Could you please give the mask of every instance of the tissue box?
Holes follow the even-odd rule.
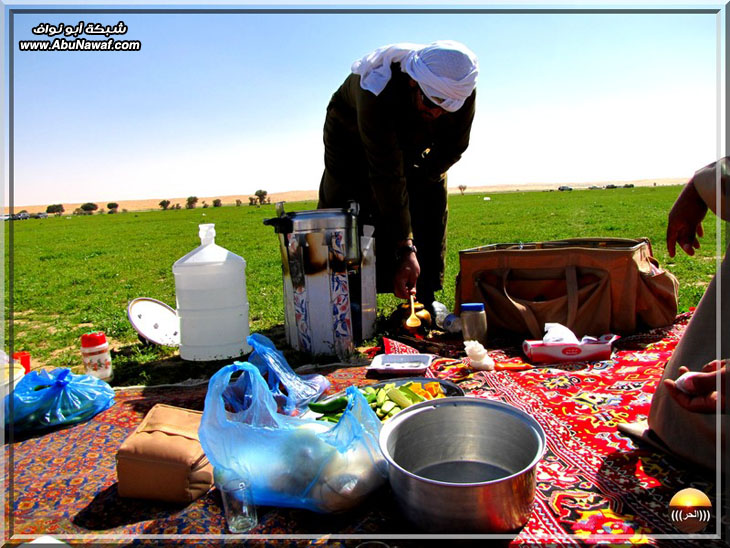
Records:
[[[612,345],[620,336],[612,334],[606,334],[594,341],[577,343],[547,343],[542,340],[524,340],[523,345],[523,351],[530,362],[547,364],[573,361],[598,361],[611,358]]]

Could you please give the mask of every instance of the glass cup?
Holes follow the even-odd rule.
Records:
[[[257,525],[257,515],[250,488],[243,479],[238,478],[229,480],[218,486],[222,497],[225,516],[229,531],[232,533],[245,533]]]

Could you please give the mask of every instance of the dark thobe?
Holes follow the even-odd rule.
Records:
[[[392,292],[396,265],[395,256],[396,244],[411,237],[418,250],[417,256],[422,271],[417,284],[419,296],[442,288],[446,245],[447,207],[447,171],[461,156],[468,146],[474,111],[476,90],[455,113],[445,112],[435,120],[425,120],[416,108],[416,90],[409,85],[410,77],[401,71],[398,63],[392,65],[392,78],[378,96],[361,88],[359,75],[351,74],[334,94],[328,106],[324,129],[325,168],[319,191],[319,208],[347,207],[349,200],[356,200],[360,206],[360,224],[371,224],[375,226],[376,245],[377,289],[379,293]]]

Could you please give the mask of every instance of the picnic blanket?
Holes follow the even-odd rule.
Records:
[[[692,542],[671,523],[668,501],[680,489],[692,486],[709,495],[715,515],[728,513],[718,508],[713,478],[676,459],[636,443],[616,430],[617,423],[644,419],[663,368],[690,318],[690,313],[679,316],[673,326],[621,339],[611,360],[591,363],[577,362],[537,368],[525,364],[515,348],[491,352],[498,364],[526,366],[490,372],[474,372],[461,360],[436,360],[430,374],[456,382],[470,395],[508,402],[534,416],[547,432],[547,450],[537,470],[537,493],[531,519],[512,541],[513,545],[541,544],[570,545],[605,542],[641,542],[685,546]],[[115,405],[86,423],[5,446],[6,540],[23,541],[47,534],[72,542],[189,544],[212,538],[227,539],[219,494],[215,489],[187,506],[120,498],[116,489],[115,452],[154,403],[165,403],[191,409],[202,409],[208,385],[203,386],[135,389],[118,392]],[[380,535],[398,539],[391,546],[419,546],[408,542],[418,531],[403,520],[386,485],[358,509],[339,515],[322,515],[297,509],[259,508],[259,524],[245,545],[268,546],[356,546],[362,539]],[[364,384],[380,380],[366,377],[364,367],[341,367],[327,373],[333,384],[331,391],[338,391],[352,383]],[[387,352],[408,352],[410,347],[386,339]],[[705,539],[717,531],[714,518],[703,533]]]

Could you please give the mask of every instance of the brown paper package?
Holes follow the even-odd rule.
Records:
[[[213,468],[204,453],[198,438],[198,433],[202,412],[161,404],[157,404],[151,409],[137,428],[121,445],[116,455],[119,496],[124,497],[149,499],[172,502],[188,503],[205,494],[213,485]]]

